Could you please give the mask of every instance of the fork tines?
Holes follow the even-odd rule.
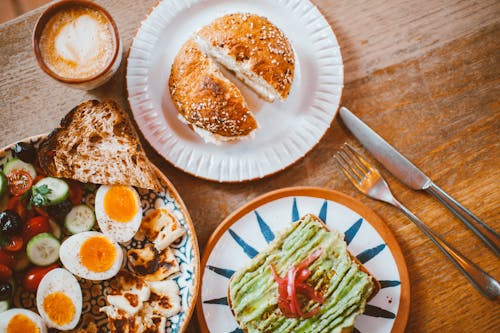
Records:
[[[335,159],[340,166],[345,175],[353,182],[360,183],[366,174],[370,173],[371,169],[368,163],[352,146],[347,143],[344,143],[334,156]]]

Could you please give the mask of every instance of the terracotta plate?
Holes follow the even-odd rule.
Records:
[[[153,208],[165,207],[173,213],[186,230],[186,236],[174,243],[171,247],[180,265],[181,273],[174,278],[180,288],[182,312],[172,317],[167,320],[166,331],[170,333],[184,332],[194,309],[199,287],[199,253],[196,235],[190,216],[178,193],[168,179],[155,167],[158,177],[163,185],[163,191],[157,192],[146,190],[138,190],[141,199],[141,203],[144,213]],[[107,322],[106,315],[99,312],[99,308],[106,305],[104,292],[109,285],[108,281],[92,281],[78,278],[82,288],[83,300],[82,318],[78,327],[86,326],[91,321],[96,323],[101,332],[110,331],[106,328]],[[14,307],[27,308],[36,311],[36,303],[35,294],[27,292],[20,287],[15,292],[13,303]],[[91,185],[84,189],[84,196],[83,201],[91,207],[94,207],[95,193],[98,187]],[[0,169],[13,154],[13,144],[0,150]],[[22,140],[22,142],[29,142],[37,145],[47,136],[43,135]],[[142,247],[142,241],[134,239],[124,246],[125,248]],[[0,203],[0,209],[3,210],[6,202]]]
[[[316,145],[329,127],[337,111],[343,86],[343,65],[339,46],[331,27],[316,7],[308,0],[171,0],[160,2],[142,23],[133,41],[128,58],[126,79],[129,103],[138,127],[152,146],[167,160],[178,168],[198,177],[223,182],[236,182],[259,178],[272,174],[287,167],[302,157]],[[181,46],[200,28],[224,14],[246,12],[264,16],[280,28],[289,38],[296,54],[295,76],[290,95],[285,102],[266,103],[227,72],[226,74],[241,90],[260,126],[253,140],[219,145],[206,143],[187,126],[178,119],[178,113],[171,99],[168,84],[172,63]]]
[[[203,332],[224,333],[241,332],[227,304],[227,291],[229,279],[235,271],[241,267],[266,246],[273,239],[275,234],[307,213],[313,213],[322,219],[330,229],[335,229],[343,232],[350,252],[357,257],[381,284],[382,288],[367,305],[365,313],[356,319],[355,328],[361,333],[403,332],[408,318],[410,302],[410,288],[407,267],[399,245],[386,224],[371,210],[358,201],[339,192],[319,188],[293,187],[268,193],[250,202],[229,216],[216,230],[210,238],[202,258],[202,282],[201,293],[197,305],[197,316]]]

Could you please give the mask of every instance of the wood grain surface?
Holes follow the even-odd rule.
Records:
[[[435,182],[494,228],[500,231],[500,139],[500,2],[496,0],[469,1],[451,0],[426,0],[416,1],[398,0],[357,1],[315,0],[318,6],[332,26],[341,46],[345,69],[345,84],[342,102],[430,176]],[[333,160],[333,154],[344,141],[360,146],[337,117],[317,147],[295,165],[269,178],[241,184],[221,184],[197,179],[176,169],[166,162],[146,144],[150,158],[170,179],[186,203],[195,225],[201,250],[212,232],[227,215],[247,201],[271,190],[291,186],[318,186],[337,190],[361,200],[383,218],[394,233],[406,256],[411,282],[411,306],[407,332],[497,332],[500,325],[500,306],[481,296],[427,238],[396,209],[364,197],[345,179]],[[53,81],[38,68],[33,57],[31,38],[33,27],[41,9],[37,9],[0,26],[0,147],[22,138],[50,131],[68,110],[80,102],[92,98],[112,97],[128,108],[124,79],[126,60],[113,80],[96,90],[87,92],[70,89]],[[486,247],[445,208],[428,195],[408,189],[380,167],[397,197],[461,252],[468,256],[496,278],[500,280],[500,261]],[[118,0],[97,1],[108,9],[116,20],[124,43],[125,56],[137,27],[156,1]],[[193,317],[188,333],[198,332],[199,328]]]

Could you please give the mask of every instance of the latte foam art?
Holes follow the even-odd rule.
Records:
[[[103,14],[94,9],[79,7],[69,7],[55,14],[48,22],[42,32],[39,45],[43,61],[54,73],[65,78],[75,78],[79,79],[92,77],[102,72],[111,61],[115,52],[116,43],[111,25]]]

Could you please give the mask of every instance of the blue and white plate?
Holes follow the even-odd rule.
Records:
[[[298,187],[284,189],[268,193],[247,204],[228,217],[213,234],[207,245],[202,260],[202,280],[201,293],[197,306],[197,315],[203,332],[222,333],[235,333],[242,332],[228,307],[227,294],[229,280],[233,273],[239,269],[272,241],[277,233],[307,213],[313,213],[322,219],[330,229],[335,229],[344,233],[349,250],[375,277],[381,283],[381,290],[368,302],[365,312],[356,319],[354,332],[366,333],[403,332],[408,318],[410,297],[408,272],[400,247],[388,227],[375,213],[358,201],[341,193],[324,189]]]
[[[186,235],[171,245],[174,254],[180,265],[180,274],[174,278],[180,289],[182,309],[180,313],[167,319],[166,333],[181,333],[185,331],[194,309],[199,287],[199,253],[196,235],[190,216],[181,198],[171,183],[158,169],[154,167],[163,189],[159,192],[138,189],[144,214],[155,208],[164,207],[174,214],[186,231]],[[92,281],[84,279],[78,279],[82,288],[83,300],[82,318],[77,328],[85,328],[88,323],[92,322],[96,324],[99,332],[108,332],[106,315],[98,310],[106,305],[105,292],[109,285],[109,281]],[[19,283],[13,301],[14,307],[30,309],[36,311],[36,294],[24,291]],[[83,201],[93,208],[97,186],[89,185],[84,189]],[[0,150],[0,169],[4,168],[3,164],[15,154],[13,144]],[[47,136],[43,135],[25,139],[20,142],[31,143],[36,147]],[[140,241],[134,240],[124,245],[126,249],[143,246]],[[0,202],[0,210],[4,209],[5,202]]]

